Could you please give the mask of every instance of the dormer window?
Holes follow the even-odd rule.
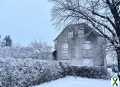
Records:
[[[73,38],[73,32],[71,31],[69,32],[68,33],[68,37],[69,39]]]

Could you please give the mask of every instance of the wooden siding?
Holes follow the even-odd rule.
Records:
[[[81,24],[77,25],[75,25],[68,27],[67,26],[64,30],[55,41],[56,45],[55,43],[55,48],[57,52],[57,59],[60,60],[76,60],[83,61],[84,59],[87,60],[93,61],[94,64],[91,65],[98,66],[104,66],[105,60],[105,50],[103,46],[104,43],[105,45],[105,40],[101,37],[96,34],[93,33],[93,32],[88,35],[85,35],[89,33],[88,32],[86,33],[85,31],[90,29],[86,29],[91,27],[88,27],[84,26]],[[65,44],[68,44],[68,47],[66,53],[64,47],[61,47]],[[92,47],[87,48],[86,49],[87,45],[89,45]],[[81,34],[80,32],[81,30]],[[85,46],[86,44],[86,48]],[[90,43],[87,43],[88,42]]]

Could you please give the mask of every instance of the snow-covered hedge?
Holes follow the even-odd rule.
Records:
[[[0,58],[0,87],[27,87],[49,81],[64,77],[65,76],[69,75],[73,75],[85,77],[92,78],[106,78],[106,73],[103,69],[86,67],[82,67],[72,66],[64,62],[60,62],[51,60],[45,61],[47,60],[30,59],[23,59],[7,58]]]
[[[60,62],[59,64],[62,68],[64,72],[63,74],[64,76],[69,75],[71,75],[83,77],[91,78],[104,79],[108,79],[109,77],[109,73],[108,75],[107,69],[106,71],[104,67],[94,67],[80,66],[73,66],[69,64],[65,63],[67,64]]]
[[[51,80],[57,79],[61,77],[63,77],[62,74],[62,70],[58,63],[53,61],[46,61],[34,59],[35,60],[31,59],[19,59],[5,58],[7,59],[0,58],[0,86],[3,87],[29,87],[29,86],[38,84]]]

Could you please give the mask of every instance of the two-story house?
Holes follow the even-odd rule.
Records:
[[[97,66],[104,66],[106,65],[105,52],[105,40],[104,38],[100,36],[100,34],[90,27],[85,23],[80,23],[82,24],[73,24],[69,25],[63,29],[63,30],[57,37],[54,41],[55,41],[56,57],[57,60],[71,60],[75,61],[73,60],[80,61],[78,62],[82,65]]]

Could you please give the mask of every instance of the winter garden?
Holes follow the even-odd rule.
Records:
[[[110,79],[116,72],[119,78],[120,76],[119,74],[120,70],[120,0],[9,0],[4,0],[6,1],[0,0],[0,34],[1,34],[0,39],[0,87],[111,87],[111,83]],[[60,34],[58,34],[49,29],[55,27],[56,32],[61,31]],[[21,41],[22,45],[18,44]],[[56,35],[58,37],[55,39]],[[52,19],[52,21],[48,20]],[[52,40],[52,44],[50,43]],[[51,24],[49,23],[54,22]]]
[[[58,85],[64,83],[63,86],[67,87],[67,86],[69,87],[75,84],[75,85],[80,86],[84,85],[86,86],[84,87],[88,87],[88,85],[85,85],[89,80],[91,82],[87,84],[89,84],[92,82],[91,86],[95,84],[93,83],[96,82],[101,86],[106,87],[105,84],[111,85],[110,84],[110,80],[107,79],[110,79],[110,73],[109,73],[105,70],[103,68],[97,67],[91,68],[93,67],[83,66],[79,66],[79,64],[75,66],[72,65],[76,64],[71,61],[59,61],[53,60],[52,53],[52,47],[51,47],[44,43],[38,42],[34,42],[29,46],[24,47],[16,46],[9,46],[1,47],[0,52],[0,86],[3,87],[29,87],[33,86],[37,87],[37,85],[44,83],[43,86],[41,84],[40,87],[58,87],[63,85]],[[72,84],[69,84],[69,80],[71,83]],[[80,83],[84,82],[85,83],[83,84]],[[51,83],[46,83],[47,82],[51,82]],[[97,84],[96,87],[98,87]],[[50,81],[54,81],[52,82]],[[72,80],[73,82],[71,82]]]
[[[95,67],[95,68],[92,68],[92,67],[87,67],[87,66],[79,66],[79,64],[77,65],[77,63],[76,63],[76,66],[73,66],[75,64],[72,61],[56,61],[56,60],[53,60],[53,56],[52,56],[52,47],[51,47],[44,43],[41,42],[37,42],[37,41],[31,43],[31,45],[24,47],[23,46],[14,46],[12,44],[10,46],[5,46],[0,48],[0,85],[1,87],[30,87],[33,86],[34,87],[35,86],[36,87],[36,85],[42,84],[42,83],[46,83],[46,86],[44,86],[44,84],[43,85],[44,87],[48,87],[48,86],[51,87],[52,86],[52,87],[56,87],[56,86],[59,87],[58,85],[64,83],[63,86],[65,86],[66,87],[68,85],[69,86],[69,81],[71,82],[72,81],[74,82],[71,84],[72,85],[72,84],[76,84],[77,85],[78,84],[78,86],[84,85],[84,84],[79,84],[79,81],[83,81],[85,83],[88,82],[88,80],[90,80],[90,82],[92,82],[92,78],[93,78],[93,83],[95,81],[95,82],[98,82],[98,84],[102,85],[101,84],[106,84],[107,83],[109,86],[110,84],[108,84],[108,82],[111,82],[109,80],[106,79],[109,79],[109,74],[103,68],[100,68],[100,67]],[[49,86],[49,83],[46,83],[46,82],[51,82],[50,86]],[[67,81],[65,85],[64,80]],[[9,44],[10,42],[9,42],[9,39],[8,42],[6,41],[5,42],[7,42]],[[90,79],[87,79],[87,78],[90,78]],[[51,81],[53,81],[53,83]],[[56,82],[54,83],[54,81]],[[103,85],[103,87],[105,86]],[[96,87],[98,87],[97,85]],[[11,39],[12,42],[12,39]],[[73,77],[70,77],[73,76]],[[87,87],[87,85],[86,86]]]

